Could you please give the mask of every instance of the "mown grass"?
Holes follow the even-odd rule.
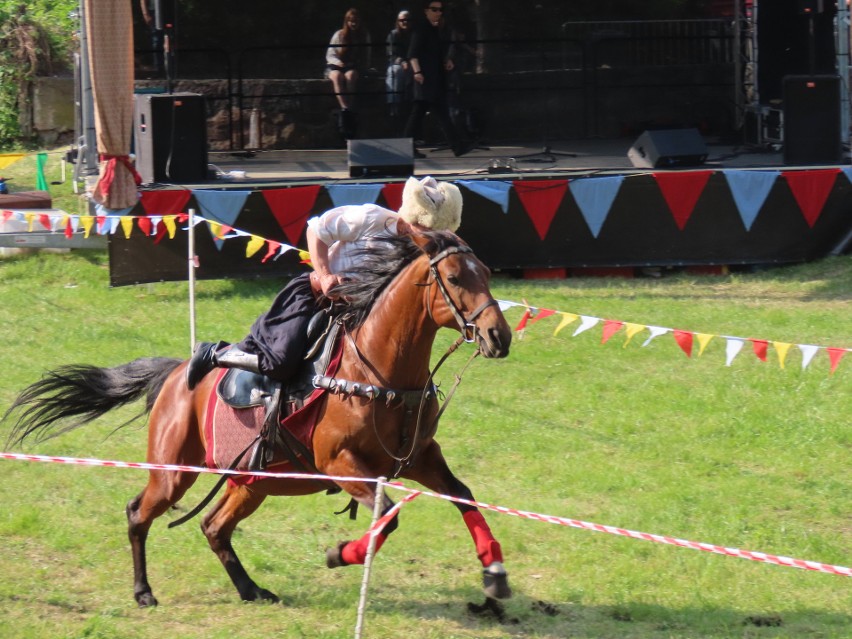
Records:
[[[602,346],[599,327],[572,338],[573,326],[553,337],[556,318],[531,325],[505,361],[478,361],[468,370],[438,435],[451,466],[483,502],[720,545],[852,566],[852,503],[851,358],[830,375],[824,352],[804,371],[794,348],[782,370],[773,353],[765,364],[746,349],[726,368],[723,341],[715,338],[701,357],[686,358],[668,335],[642,349],[643,333],[623,349],[623,331]],[[342,496],[270,500],[236,532],[235,547],[255,580],[282,597],[283,606],[243,605],[194,522],[169,531],[166,515],[153,527],[149,544],[149,577],[161,607],[139,611],[132,600],[132,573],[123,508],[146,483],[143,471],[3,461],[0,516],[3,562],[0,571],[0,636],[26,639],[52,637],[349,637],[353,634],[361,575],[358,567],[332,571],[324,568],[323,549],[365,530],[365,515],[354,523],[331,514],[346,503]],[[402,509],[402,523],[375,562],[364,636],[436,638],[465,637],[817,638],[852,636],[852,593],[849,578],[764,564],[492,513],[486,515],[503,545],[515,597],[507,602],[505,620],[469,614],[466,602],[481,603],[479,568],[469,537],[453,507],[423,496]],[[77,362],[112,365],[145,355],[184,356],[189,352],[187,288],[182,282],[109,289],[106,256],[101,252],[25,256],[0,263],[0,322],[7,336],[0,353],[0,411],[46,369]],[[576,279],[547,283],[495,278],[495,296],[544,308],[716,334],[843,347],[851,346],[852,258],[846,256],[803,266],[719,277],[673,275],[657,280]],[[281,283],[218,281],[198,283],[198,339],[240,339]],[[137,410],[125,410],[27,452],[136,461],[145,459],[145,423],[112,432]],[[184,507],[194,506],[214,480],[206,476],[190,491]],[[446,364],[443,381],[448,386],[461,357]],[[436,353],[455,337],[448,331],[440,333]],[[521,312],[512,308],[506,315],[514,326]]]

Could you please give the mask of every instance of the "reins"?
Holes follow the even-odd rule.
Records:
[[[352,393],[367,397],[372,400],[382,396],[399,396],[406,411],[405,418],[410,417],[414,411],[410,398],[412,393],[419,392],[420,398],[413,435],[410,445],[404,454],[397,454],[391,451],[379,434],[374,409],[372,415],[374,433],[384,452],[397,463],[392,476],[395,477],[412,463],[418,451],[419,442],[436,431],[440,419],[461,382],[463,374],[476,357],[482,353],[478,347],[455,376],[455,381],[449,391],[444,395],[444,399],[428,429],[424,430],[423,421],[427,403],[438,390],[433,381],[437,372],[452,354],[464,343],[472,343],[476,341],[478,330],[474,322],[486,309],[497,304],[496,300],[491,298],[482,304],[465,319],[462,313],[451,297],[436,265],[449,256],[460,253],[472,253],[472,249],[466,246],[453,246],[430,258],[429,267],[432,281],[424,285],[429,287],[432,283],[436,284],[446,304],[459,326],[461,335],[447,350],[431,370],[421,391],[396,391],[368,385],[363,387],[341,380],[329,380],[324,383],[334,387],[336,392],[345,392],[346,387],[354,389]],[[361,352],[354,338],[348,331],[344,331],[357,357],[361,367],[367,377],[367,361]],[[428,316],[434,321],[431,306],[431,296],[427,295],[425,304]],[[357,392],[369,387],[370,393]],[[405,440],[401,446],[405,446]]]

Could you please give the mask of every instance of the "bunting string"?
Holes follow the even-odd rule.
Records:
[[[790,350],[794,345],[802,354],[801,366],[802,370],[807,368],[819,352],[823,352],[828,356],[831,374],[835,373],[842,359],[852,348],[817,345],[724,335],[664,327],[543,308],[533,307],[527,301],[519,302],[497,300],[503,312],[514,307],[523,309],[521,317],[515,328],[518,338],[523,339],[529,326],[543,319],[554,317],[559,321],[552,335],[557,336],[564,328],[580,321],[573,333],[575,337],[597,326],[601,325],[601,345],[606,343],[624,329],[625,338],[622,347],[626,348],[635,336],[647,330],[649,335],[640,346],[646,347],[656,338],[669,333],[686,356],[691,358],[696,342],[698,346],[698,356],[702,355],[710,342],[715,339],[725,342],[726,356],[726,366],[730,366],[746,344],[751,344],[754,355],[765,363],[769,358],[769,345],[773,348],[780,368],[785,369]]]

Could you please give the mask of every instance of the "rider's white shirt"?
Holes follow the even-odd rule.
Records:
[[[321,241],[329,246],[329,267],[331,272],[343,275],[349,273],[358,261],[358,252],[365,249],[370,250],[375,244],[374,238],[398,234],[397,228],[398,214],[375,204],[362,204],[337,207],[308,220],[307,224]]]

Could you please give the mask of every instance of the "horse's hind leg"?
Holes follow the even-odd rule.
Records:
[[[147,577],[146,542],[150,528],[154,520],[167,511],[169,507],[178,501],[195,481],[198,476],[194,473],[167,473],[163,471],[152,471],[148,484],[143,491],[127,504],[126,511],[128,522],[128,533],[134,565],[134,597],[140,607],[156,606],[158,602],[152,593]]]
[[[503,565],[502,549],[499,543],[494,537],[481,512],[475,507],[464,503],[452,502],[459,510],[475,544],[477,555],[484,568],[483,573],[484,590],[487,596],[499,599],[511,597],[511,590],[509,586],[507,573]],[[455,476],[449,468],[437,444],[433,441],[418,457],[416,465],[402,473],[403,477],[413,480],[436,492],[474,502],[473,495],[469,488]]]
[[[246,486],[233,486],[229,485],[224,495],[204,518],[201,527],[211,548],[220,560],[235,586],[241,598],[245,601],[262,601],[279,602],[278,597],[271,592],[258,586],[248,575],[232,546],[231,539],[238,522],[249,516],[261,505],[266,495],[258,492]]]

